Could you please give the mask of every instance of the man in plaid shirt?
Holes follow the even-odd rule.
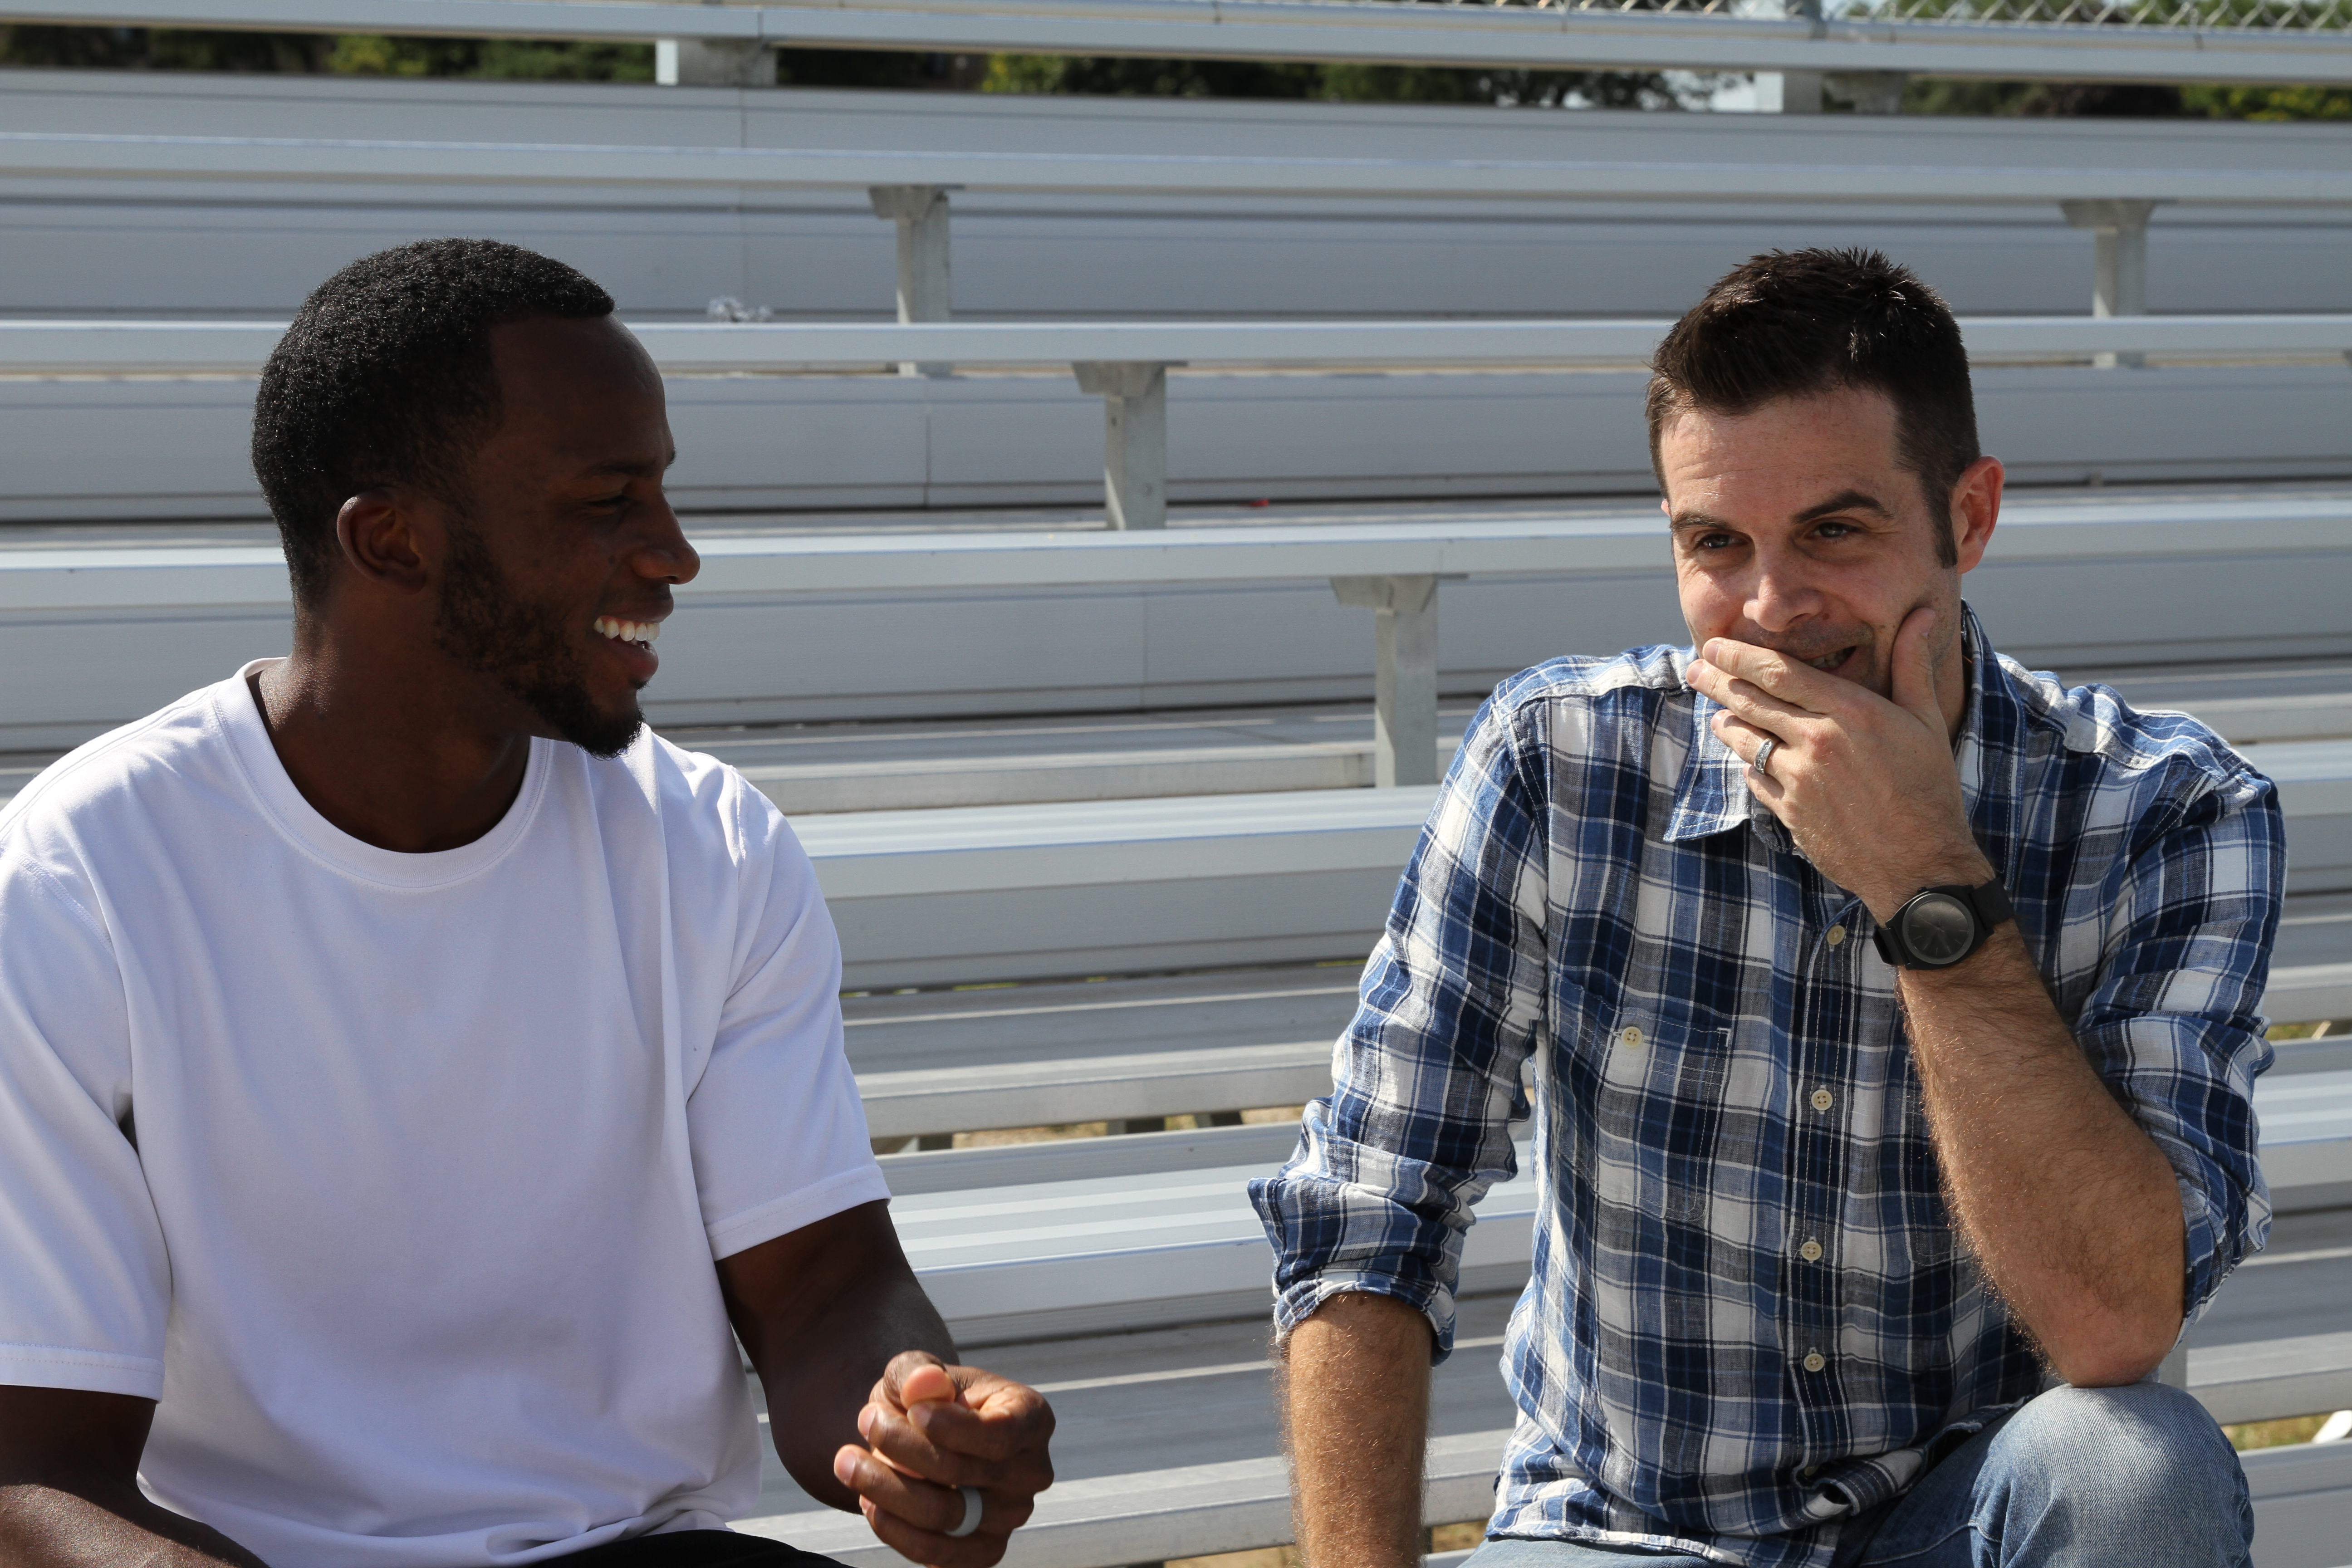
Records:
[[[1625,1560],[1786,1568],[2245,1564],[2252,1525],[2242,1471],[2210,1418],[2152,1373],[2269,1223],[2250,1089],[2271,1058],[2258,1012],[2284,868],[2275,791],[2210,731],[2000,659],[1958,595],[1995,528],[2003,469],[1978,448],[1965,351],[1949,311],[1913,274],[1873,254],[1811,251],[1756,258],[1720,280],[1660,345],[1648,410],[1683,609],[1696,646],[1556,660],[1507,680],[1474,721],[1412,857],[1297,1155],[1251,1191],[1275,1244],[1299,1538],[1314,1568],[1401,1568],[1416,1562],[1429,1363],[1450,1350],[1459,1254],[1473,1204],[1516,1168],[1511,1123],[1528,1115],[1541,1192],[1531,1280],[1510,1321],[1503,1366],[1520,1412],[1476,1568],[1596,1568]]]

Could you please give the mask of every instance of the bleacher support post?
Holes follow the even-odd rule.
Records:
[[[949,228],[950,214],[949,193],[954,186],[927,185],[878,185],[868,188],[869,200],[877,216],[895,221],[897,231],[897,317],[901,323],[946,321],[951,317]],[[901,363],[900,374],[944,377],[952,374],[951,364]]]
[[[2060,204],[2069,225],[2095,232],[2095,249],[2093,314],[2099,317],[2144,315],[2147,309],[2147,230],[2153,200],[2068,200]],[[2094,364],[2101,368],[2138,367],[2145,363],[2145,355],[2135,352],[2095,354]]]
[[[1908,73],[1888,71],[1832,72],[1820,79],[1830,99],[1850,103],[1857,114],[1898,114],[1909,79]]]
[[[775,86],[778,61],[773,49],[759,40],[677,38],[656,41],[656,79],[659,85],[719,86]]]
[[[1104,397],[1106,412],[1105,485],[1108,526],[1120,531],[1165,528],[1167,510],[1166,363],[1082,362],[1072,366],[1082,392]]]
[[[1436,783],[1437,575],[1431,574],[1332,577],[1333,590],[1340,604],[1376,611],[1375,784],[1381,787]]]
[[[1820,71],[1758,72],[1756,77],[1757,108],[1763,112],[1815,114],[1822,111],[1825,78]],[[1784,0],[1784,15],[1811,21],[1818,37],[1822,30],[1822,0]]]

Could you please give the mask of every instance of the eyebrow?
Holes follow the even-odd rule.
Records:
[[[1801,523],[1839,511],[1865,510],[1891,518],[1895,513],[1874,497],[1857,489],[1848,489],[1822,502],[1804,510],[1798,514],[1795,521]]]
[[[1864,510],[1890,519],[1895,514],[1873,496],[1857,489],[1849,489],[1803,510],[1793,519],[1799,524],[1842,511]],[[1720,528],[1736,530],[1739,525],[1704,511],[1694,510],[1676,514],[1670,518],[1670,530],[1675,533]]]
[[[676,461],[677,455],[673,450],[661,462],[618,460],[598,463],[578,471],[581,479],[592,479],[613,475],[635,478],[658,477]]]

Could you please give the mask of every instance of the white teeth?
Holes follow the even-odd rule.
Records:
[[[659,623],[639,623],[610,617],[599,617],[593,624],[593,629],[600,635],[614,639],[650,644],[657,639],[660,628]]]
[[[1841,651],[1810,661],[1813,668],[1826,671],[1837,666],[1845,658],[1845,650]]]

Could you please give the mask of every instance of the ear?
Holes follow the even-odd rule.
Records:
[[[1951,500],[1950,514],[1958,571],[1963,574],[1972,570],[1981,560],[1996,525],[2005,478],[2003,467],[1996,458],[1983,456],[1965,470],[1955,486]]]
[[[415,595],[424,590],[427,576],[415,511],[415,498],[409,493],[386,487],[366,490],[345,500],[339,512],[335,528],[343,562],[360,579],[396,594]]]

